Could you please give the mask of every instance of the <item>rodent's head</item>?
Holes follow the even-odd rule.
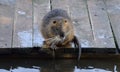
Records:
[[[62,17],[58,17],[60,16],[56,17],[55,17],[50,20],[50,24],[48,24],[52,27],[50,27],[53,34],[54,33],[55,35],[59,35],[62,39],[63,38],[65,37],[65,33],[69,30],[68,28],[70,24],[70,20],[66,18]]]

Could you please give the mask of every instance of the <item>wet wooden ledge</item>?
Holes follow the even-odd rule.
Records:
[[[45,48],[42,48],[36,47],[34,48],[5,48],[7,49],[1,48],[0,51],[0,57],[4,57],[8,58],[6,57],[25,58],[33,58],[48,59],[53,58],[53,54],[52,56],[53,51],[49,49]],[[120,55],[118,52],[117,53],[115,48],[105,48],[107,49],[103,48],[82,48],[81,58],[102,58],[102,57],[104,58],[115,57],[113,56],[118,57],[116,56],[120,57]],[[55,51],[55,58],[67,59],[72,58],[77,58],[78,54],[78,49],[76,48],[61,48],[63,49],[59,49]]]
[[[77,53],[56,53],[56,54],[55,58],[52,58],[54,57],[50,54],[49,54],[42,52],[43,53],[38,53],[24,54],[20,54],[16,53],[12,54],[0,54],[0,58],[10,58],[15,59],[13,58],[22,59],[28,59],[26,58],[30,59],[76,59],[77,61]],[[120,54],[107,53],[105,54],[91,53],[82,53],[81,56],[80,60],[81,59],[118,59],[119,61],[120,57]]]

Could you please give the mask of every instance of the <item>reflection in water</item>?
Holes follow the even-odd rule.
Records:
[[[111,72],[113,71],[109,71],[104,69],[97,68],[87,69],[82,69],[78,68],[75,66],[74,72]]]
[[[75,61],[77,60],[70,59],[64,60],[66,59],[53,60],[49,60],[45,59],[47,60],[35,59],[0,59],[0,72],[120,72],[120,61],[116,59],[114,60],[100,60],[88,59],[80,60],[80,62]]]
[[[114,68],[114,72],[117,72],[117,65],[115,65]]]
[[[4,69],[0,69],[0,72],[11,72],[9,71]]]
[[[40,72],[40,70],[38,69],[30,68],[18,67],[19,68],[12,69],[11,72]]]
[[[40,67],[36,66],[33,66],[33,68],[29,68],[19,67],[12,69],[8,70],[2,69],[0,69],[0,72],[40,72]],[[108,70],[97,68],[92,68],[94,67],[91,68],[90,66],[90,69],[81,69],[76,67],[78,66],[75,66],[74,71],[75,72],[113,72]],[[117,72],[115,69],[114,72]],[[88,67],[89,67],[89,66],[88,65]],[[115,65],[115,67],[116,67],[116,66]]]
[[[40,72],[40,69],[30,68],[18,67],[17,68],[11,69],[10,70],[0,69],[0,72]]]

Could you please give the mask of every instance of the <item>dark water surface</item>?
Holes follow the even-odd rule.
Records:
[[[81,59],[79,63],[76,60],[72,59],[59,59],[55,60],[45,59],[44,60],[38,59],[34,58],[36,59],[24,59],[26,58],[22,59],[2,59],[4,58],[0,59],[0,72],[120,72],[120,60],[114,59]]]

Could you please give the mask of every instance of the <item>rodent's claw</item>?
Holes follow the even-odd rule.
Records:
[[[63,37],[60,42],[61,43],[63,43],[65,41],[65,37]]]
[[[52,50],[56,50],[58,47],[53,43],[50,47]]]

